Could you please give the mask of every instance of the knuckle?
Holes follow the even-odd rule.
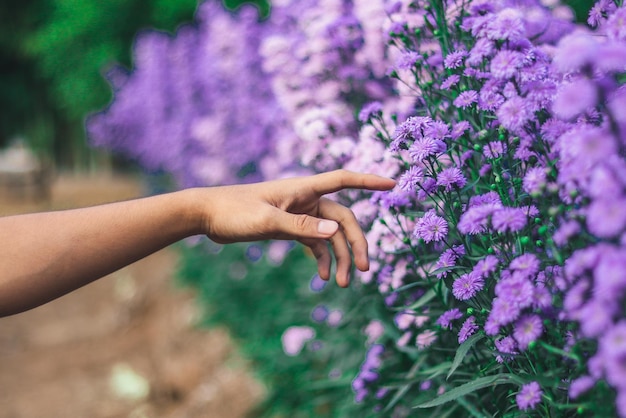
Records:
[[[294,227],[298,230],[306,230],[309,223],[309,221],[308,216],[301,214],[300,215],[296,215],[292,218],[293,220]]]

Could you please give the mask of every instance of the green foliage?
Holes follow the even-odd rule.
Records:
[[[75,0],[27,0],[14,7],[5,2],[0,7],[0,14],[4,19],[0,29],[0,66],[3,75],[0,81],[0,106],[3,110],[0,120],[0,145],[15,135],[24,135],[39,151],[56,154],[57,160],[72,166],[79,164],[84,165],[90,154],[85,144],[83,122],[85,115],[103,107],[109,102],[111,92],[102,74],[111,63],[132,64],[130,60],[132,43],[138,31],[150,28],[173,31],[182,23],[191,21],[197,5],[197,0],[109,0],[105,1]]]
[[[197,4],[197,0],[160,0],[146,3],[139,1],[117,0],[98,2],[82,0],[49,0],[50,17],[24,40],[24,47],[27,55],[35,59],[38,73],[51,82],[50,86],[55,103],[70,119],[82,120],[86,111],[95,110],[105,105],[109,99],[110,91],[101,74],[102,70],[114,62],[129,63],[130,47],[132,40],[139,29],[153,26],[165,30],[174,30],[179,23],[190,20]]]
[[[201,306],[207,309],[206,324],[227,326],[243,353],[252,363],[252,370],[268,385],[269,395],[253,416],[330,417],[363,416],[355,413],[361,407],[354,402],[350,383],[357,373],[365,352],[363,329],[367,322],[363,311],[376,308],[376,304],[361,292],[358,285],[348,289],[341,289],[331,282],[319,294],[310,290],[309,282],[316,269],[314,259],[298,247],[291,251],[279,267],[264,257],[254,263],[246,257],[247,244],[223,246],[217,255],[208,250],[206,246],[181,247],[182,259],[179,271],[182,282],[196,288]],[[314,341],[309,341],[300,355],[291,357],[283,353],[280,335],[292,325],[314,327],[317,336]],[[311,321],[311,311],[317,304],[324,304],[330,309],[347,308],[343,322],[335,327]]]

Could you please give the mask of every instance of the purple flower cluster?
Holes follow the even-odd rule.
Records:
[[[575,29],[567,10],[559,6],[549,9],[531,1],[521,4],[474,2],[461,12],[445,1],[447,32],[458,37],[447,44],[427,26],[442,23],[429,13],[399,4],[387,11],[391,22],[388,35],[402,59],[391,74],[398,82],[399,98],[384,100],[376,128],[379,136],[387,140],[388,148],[403,165],[398,184],[407,199],[393,209],[410,228],[400,228],[414,252],[440,251],[440,258],[415,266],[418,279],[426,279],[431,274],[446,281],[454,301],[442,309],[435,323],[445,330],[455,330],[460,344],[482,327],[492,341],[498,364],[509,360],[549,333],[564,332],[569,320],[580,324],[580,331],[567,341],[574,345],[577,338],[598,338],[616,325],[623,314],[618,307],[626,291],[622,247],[626,242],[626,164],[623,158],[626,94],[615,74],[626,69],[626,32],[619,27],[621,9],[603,0],[591,10],[589,19],[604,37]],[[525,385],[517,396],[518,409],[534,409],[541,400],[542,390],[536,382]],[[371,252],[381,266],[394,265],[401,256],[401,246],[387,252],[380,246]],[[446,125],[445,135],[432,134],[430,127],[434,122]],[[416,98],[412,108],[403,107],[403,94]],[[608,373],[596,359],[597,378]],[[407,42],[407,37],[417,29],[419,42]],[[468,305],[482,310],[463,314]],[[586,253],[598,246],[597,256]],[[611,244],[595,244],[600,239]],[[397,120],[385,117],[392,113]]]
[[[209,185],[259,180],[272,173],[265,170],[263,159],[273,153],[284,119],[272,94],[269,80],[261,70],[261,59],[258,50],[264,28],[257,23],[256,11],[251,8],[244,8],[235,16],[214,2],[204,2],[198,10],[195,24],[181,26],[173,36],[155,31],[146,31],[139,35],[134,46],[134,67],[131,73],[116,68],[115,73],[123,76],[110,78],[114,92],[114,99],[107,109],[90,117],[86,125],[88,134],[93,144],[100,147],[107,147],[137,160],[149,170],[163,170],[173,174],[182,186]],[[283,160],[280,165],[293,165],[292,161]],[[236,72],[245,76],[235,78]]]
[[[363,402],[370,393],[372,384],[379,379],[379,375],[377,371],[381,366],[382,362],[381,358],[385,350],[383,345],[379,344],[373,344],[368,350],[364,361],[361,365],[358,375],[352,380],[352,387],[355,392],[355,401],[358,403]]]

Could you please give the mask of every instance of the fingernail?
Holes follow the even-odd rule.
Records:
[[[338,225],[336,222],[327,220],[323,220],[318,223],[318,232],[322,234],[331,234],[335,233],[338,227]]]

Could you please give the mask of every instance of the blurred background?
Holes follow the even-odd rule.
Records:
[[[200,314],[191,292],[178,286],[174,279],[178,257],[171,248],[152,256],[101,281],[38,309],[0,320],[0,417],[168,417],[241,417],[263,397],[263,388],[250,374],[225,329],[199,330],[197,325]],[[148,185],[133,162],[87,145],[84,124],[85,116],[106,107],[113,95],[103,75],[114,62],[131,68],[132,47],[136,34],[147,27],[169,32],[192,19],[198,0],[26,0],[18,3],[5,0],[0,2],[0,215],[77,207],[141,196],[154,191],[154,185]],[[258,1],[260,17],[269,15],[268,3]],[[236,9],[242,1],[224,1],[224,7]]]

